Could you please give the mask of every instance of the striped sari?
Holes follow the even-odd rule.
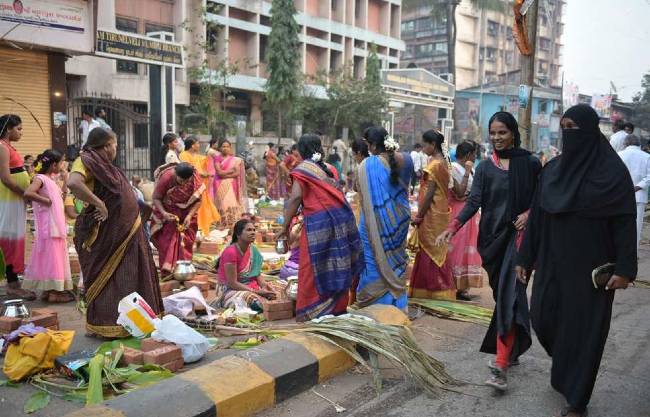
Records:
[[[408,196],[408,181],[413,171],[411,158],[404,154],[404,164],[400,174],[400,181],[395,185],[390,178],[390,169],[386,160],[379,156],[371,156],[363,161],[358,169],[359,189],[361,200],[361,214],[359,229],[364,253],[365,269],[361,275],[357,291],[355,307],[363,307],[373,304],[389,304],[404,310],[407,306],[406,281],[406,270],[408,259],[406,252],[406,241],[411,217]]]
[[[360,240],[353,213],[343,194],[337,187],[338,177],[329,178],[321,168],[312,161],[303,161],[289,175],[301,186],[304,224],[300,238],[300,250],[296,307],[297,321],[305,321],[329,314],[340,314],[346,312],[349,298],[349,290],[355,277],[363,270]]]

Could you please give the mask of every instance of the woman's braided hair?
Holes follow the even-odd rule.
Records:
[[[322,159],[324,154],[320,137],[315,134],[303,134],[298,141],[298,151],[304,160],[311,160],[319,166],[330,178],[334,178],[334,175]],[[320,158],[313,158],[314,154],[320,154]]]
[[[365,130],[364,137],[369,144],[374,145],[376,150],[380,152],[386,152],[388,155],[388,159],[390,170],[390,179],[393,184],[397,184],[399,181],[399,168],[397,160],[395,156],[395,149],[388,149],[385,145],[385,141],[389,136],[388,132],[383,127],[371,126]]]

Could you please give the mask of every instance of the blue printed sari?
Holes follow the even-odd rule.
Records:
[[[359,168],[359,188],[362,206],[359,227],[364,254],[365,268],[361,275],[357,291],[356,307],[363,307],[373,304],[388,304],[404,310],[407,306],[406,281],[406,270],[408,259],[406,252],[406,241],[411,217],[408,196],[408,184],[413,172],[413,164],[409,154],[403,154],[404,161],[397,184],[390,180],[390,169],[387,161],[379,156],[372,156],[364,160]]]

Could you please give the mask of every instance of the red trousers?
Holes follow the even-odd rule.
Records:
[[[501,369],[507,369],[509,365],[510,361],[510,357],[514,343],[515,339],[515,326],[513,326],[508,333],[505,338],[501,338],[501,337],[497,335],[497,349],[495,365]]]

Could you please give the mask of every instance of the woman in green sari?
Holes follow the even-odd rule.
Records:
[[[220,257],[217,268],[218,282],[216,292],[218,297],[211,303],[216,307],[230,308],[245,305],[256,311],[262,311],[262,303],[264,299],[275,299],[277,293],[284,290],[284,285],[279,283],[265,280],[261,275],[261,271],[263,263],[263,258],[256,246],[252,244],[255,239],[256,227],[250,219],[242,219],[237,222],[234,227],[231,245],[224,249]]]

